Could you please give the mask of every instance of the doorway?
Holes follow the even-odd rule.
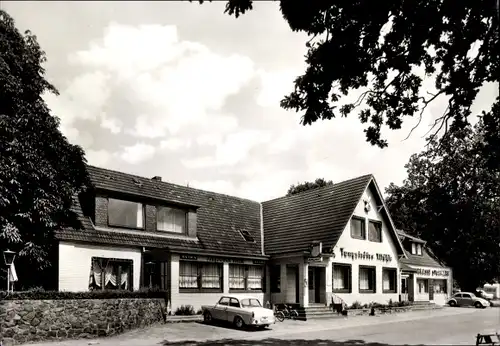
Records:
[[[322,302],[322,295],[325,291],[325,285],[324,278],[325,268],[321,267],[308,267],[308,281],[309,299],[309,303],[313,304]]]
[[[299,279],[298,275],[299,273],[298,269],[298,265],[287,265],[286,270],[286,303],[298,303],[299,293]]]

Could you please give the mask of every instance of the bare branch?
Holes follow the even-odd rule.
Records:
[[[427,92],[430,96],[431,94],[432,96],[430,99],[426,100],[422,97],[423,103],[424,103],[419,115],[419,119],[417,123],[411,130],[408,135],[403,141],[405,141],[410,137],[413,132],[420,124],[422,120],[423,114],[429,104],[433,101],[444,92],[444,88],[442,91],[441,89],[438,93],[434,94]],[[435,126],[434,124],[433,127]]]

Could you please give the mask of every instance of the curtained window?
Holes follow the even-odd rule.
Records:
[[[237,289],[244,290],[245,288],[245,278],[246,280],[245,266],[243,265],[230,265],[229,268],[229,285],[230,289]]]
[[[346,265],[334,263],[333,266],[333,281],[332,285],[334,293],[351,293],[351,265]]]
[[[375,271],[375,267],[370,267],[360,266],[359,269],[359,289],[360,293],[375,293],[376,291]]]
[[[396,269],[392,268],[383,268],[382,282],[383,290],[384,293],[396,293],[397,271]]]
[[[222,264],[218,263],[208,263],[185,261],[179,261],[179,289],[196,290],[211,290],[220,291],[222,288]]]
[[[93,257],[91,261],[91,267],[89,279],[89,289],[92,290],[114,289],[129,290],[133,290],[132,283],[133,274],[132,270],[133,266],[133,261],[131,260],[114,259]]]
[[[262,291],[264,288],[264,271],[263,266],[255,265],[249,265],[229,264],[229,286],[230,290],[257,290]]]
[[[179,267],[180,265],[179,276],[179,288],[198,288],[198,266],[196,262],[180,262]]]
[[[365,219],[354,217],[352,217],[351,222],[351,237],[354,238],[359,239],[363,239],[363,241],[366,237],[365,230]]]
[[[176,233],[186,233],[187,220],[186,215],[188,214],[184,210],[166,207],[157,207],[157,230],[162,231]]]
[[[374,242],[382,242],[382,224],[381,222],[373,221],[369,221],[368,236],[368,240]]]
[[[108,225],[113,226],[130,228],[143,229],[144,227],[144,216],[143,205],[140,203],[110,198],[108,200]]]

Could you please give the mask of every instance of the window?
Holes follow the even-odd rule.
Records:
[[[376,291],[376,278],[375,267],[360,266],[359,269],[359,292],[362,293],[375,293]]]
[[[414,256],[416,253],[416,245],[417,244],[413,243],[411,245],[411,252]]]
[[[108,225],[113,226],[132,228],[137,228],[141,229],[144,228],[144,218],[143,205],[140,203],[110,198],[108,201]]]
[[[351,222],[351,236],[352,238],[361,239],[365,240],[365,220],[361,218],[352,217]]]
[[[216,263],[203,263],[197,262],[181,261],[179,264],[179,288],[182,290],[206,290],[220,292],[222,288],[222,264]]]
[[[272,265],[270,268],[271,291],[271,293],[280,293],[281,291],[281,265]]]
[[[380,222],[375,221],[371,221],[369,222],[368,233],[368,240],[374,242],[382,242],[382,223]]]
[[[434,293],[438,293],[445,294],[447,293],[447,280],[444,280],[440,279],[438,280],[434,280]]]
[[[396,269],[392,268],[383,268],[383,292],[386,293],[396,293],[397,289],[396,287],[397,277],[397,273]]]
[[[428,279],[417,279],[417,283],[418,291],[419,294],[424,294],[429,293],[429,290]]]
[[[238,300],[239,299],[234,298],[230,298],[230,306],[233,307],[240,308],[240,304]]]
[[[422,244],[417,244],[416,248],[417,250],[417,255],[422,255]]]
[[[240,230],[240,232],[245,240],[245,241],[250,242],[255,242],[254,238],[251,235],[247,230]]]
[[[184,210],[166,207],[157,207],[157,230],[162,231],[176,233],[185,233],[187,224],[186,219],[186,213]]]
[[[104,258],[93,257],[91,261],[91,268],[89,280],[89,289],[92,290],[114,289],[133,290],[133,261],[131,260]]]
[[[264,291],[264,273],[263,266],[230,264],[229,267],[229,290],[253,290]]]
[[[334,263],[333,266],[333,293],[351,293],[351,266],[349,265],[338,264]]]
[[[240,301],[242,307],[262,307],[262,306],[259,300],[255,298],[245,298]]]
[[[219,300],[218,304],[220,305],[229,306],[230,298],[228,297],[223,297]]]

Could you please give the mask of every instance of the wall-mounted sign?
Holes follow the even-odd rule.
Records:
[[[197,256],[195,255],[180,255],[180,259],[183,260],[197,260]]]
[[[224,262],[233,263],[243,264],[245,260],[233,258],[229,258],[211,257],[207,257],[207,261],[211,262],[224,263]]]
[[[363,252],[359,251],[355,252],[345,251],[344,248],[340,248],[340,250],[341,258],[345,258],[353,260],[376,260],[384,262],[391,262],[392,260],[392,256],[388,254],[384,254],[376,253],[375,254],[364,251]]]
[[[323,258],[324,257],[310,257],[306,259],[308,260],[306,261],[311,262],[322,262]]]
[[[252,263],[255,264],[260,265],[264,265],[265,263],[265,261],[261,260],[253,260]]]
[[[416,273],[417,275],[426,276],[449,276],[449,271],[447,270],[432,269],[434,270],[429,269],[417,268],[416,268],[417,272]]]
[[[310,251],[311,257],[318,257],[321,255],[322,251],[322,242],[316,241],[312,243],[310,247]]]

